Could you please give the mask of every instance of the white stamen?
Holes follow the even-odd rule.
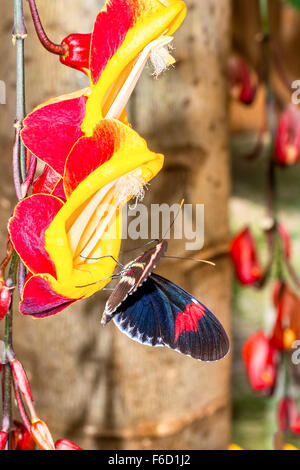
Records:
[[[139,56],[137,61],[124,84],[119,93],[116,99],[109,110],[106,116],[107,119],[118,119],[126,106],[129,99],[137,83],[148,60],[152,53],[156,50],[169,44],[173,39],[173,37],[167,36],[162,36],[158,39],[153,41],[146,46]]]
[[[69,232],[69,241],[74,254],[75,263],[82,263],[84,258],[89,258],[117,212],[125,201],[134,196],[139,202],[144,196],[144,188],[145,182],[142,177],[142,170],[139,168],[115,180],[102,188],[93,198],[74,223]],[[89,223],[88,230],[85,229]]]
[[[156,78],[163,72],[168,69],[169,66],[174,64],[176,62],[170,53],[171,49],[172,51],[172,47],[169,43],[167,46],[156,48],[153,50],[150,56],[150,60],[152,65],[154,69],[153,74]]]
[[[70,229],[68,235],[70,246],[73,252],[75,252],[77,246],[84,231],[86,227],[86,221],[90,219],[97,207],[109,191],[113,186],[115,184],[116,180],[106,185],[98,191],[79,216],[74,223]]]
[[[115,189],[118,193],[118,198],[120,202],[128,201],[127,200],[132,197],[138,201],[142,201],[144,197],[145,193],[144,187],[145,183],[141,175],[142,173],[141,169],[137,169],[130,173],[119,179]]]

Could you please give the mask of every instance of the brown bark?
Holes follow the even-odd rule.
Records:
[[[131,341],[110,325],[103,329],[100,325],[100,317],[107,294],[101,293],[93,298],[80,303],[54,318],[36,322],[16,315],[15,328],[17,354],[23,359],[33,386],[37,410],[53,430],[56,438],[68,437],[87,448],[152,448],[179,449],[225,448],[230,439],[229,401],[230,357],[214,364],[203,364],[169,350],[144,347]],[[185,262],[162,262],[159,272],[188,289],[212,309],[228,329],[230,321],[231,269],[225,252],[229,235],[227,206],[230,189],[227,124],[228,119],[226,70],[230,39],[230,0],[187,0],[189,11],[187,20],[175,39],[177,66],[157,80],[145,73],[130,104],[130,112],[133,124],[149,141],[150,148],[166,153],[165,169],[152,184],[146,202],[179,202],[184,196],[186,203],[205,203],[205,250],[209,250],[211,259],[216,252],[216,268]],[[27,110],[49,98],[84,86],[82,75],[59,65],[57,58],[42,50],[28,21],[29,38],[26,44],[27,74]],[[100,1],[51,0],[37,3],[49,37],[58,42],[72,31],[89,32]],[[1,40],[0,45],[1,69],[0,78],[8,82],[8,105],[1,108],[0,136],[2,148],[6,142],[5,164],[9,165],[11,136],[10,124],[13,118],[14,52],[10,44],[11,0],[2,0],[5,6],[0,21]],[[6,174],[0,203],[2,228],[11,209],[11,185]],[[175,240],[170,245],[169,254],[184,254],[183,244]]]

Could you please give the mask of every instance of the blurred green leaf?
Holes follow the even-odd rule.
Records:
[[[300,0],[286,0],[289,4],[295,8],[300,11]]]

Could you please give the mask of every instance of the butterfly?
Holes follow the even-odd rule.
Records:
[[[120,279],[110,296],[106,304],[101,323],[105,325],[112,320],[120,330],[132,339],[146,345],[155,346],[166,346],[183,354],[202,361],[215,361],[224,357],[229,352],[229,342],[226,332],[217,318],[201,303],[197,299],[180,287],[163,277],[152,272],[167,250],[168,245],[165,240],[160,240],[155,247],[149,249],[133,261],[127,264],[120,273]]]

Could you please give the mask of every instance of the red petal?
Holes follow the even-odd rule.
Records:
[[[71,441],[64,439],[60,439],[62,440],[58,440],[55,444],[55,449],[58,450],[83,450],[83,449]]]
[[[57,198],[49,195],[36,194],[20,202],[16,207],[13,215],[9,222],[9,230],[12,242],[16,250],[30,271],[34,273],[49,273],[55,277],[56,275],[56,269],[44,246],[45,242],[45,232],[64,203]]]
[[[245,285],[249,285],[254,284],[261,278],[262,274],[262,270],[257,256],[255,243],[250,230],[246,228],[235,236],[231,244],[230,254],[234,264],[236,275],[241,283]]]
[[[282,431],[287,431],[296,420],[297,418],[297,404],[294,399],[291,398],[287,396],[286,396],[278,403],[277,414],[277,418],[279,429]]]
[[[13,432],[14,432],[14,438],[15,450],[34,450],[35,448],[35,443],[32,438],[29,432],[26,428],[21,422],[15,421],[14,422],[15,428]]]
[[[63,182],[63,178],[61,178],[55,187],[52,193],[52,195],[57,197],[64,201],[65,203],[66,199],[66,195],[65,194]]]
[[[75,142],[82,136],[81,126],[85,113],[86,96],[80,96],[79,98],[67,99],[41,107],[27,116],[24,122],[24,128],[22,132],[22,138],[25,145],[31,152],[61,175],[63,175],[64,167],[67,156]]]
[[[58,313],[68,307],[77,300],[64,297],[53,290],[49,282],[41,276],[32,276],[24,286],[22,302],[20,304],[20,312],[25,315],[31,315],[38,318],[47,317]]]
[[[42,193],[47,194],[51,194],[57,184],[61,178],[61,176],[50,168],[50,167],[46,165],[41,175],[34,181],[33,186],[33,194]]]
[[[0,320],[2,320],[6,315],[8,311],[10,305],[11,299],[11,294],[9,289],[5,284],[3,280],[0,280]]]
[[[96,20],[92,37],[91,54],[91,61],[90,66],[92,82],[95,83],[99,80],[101,74],[110,59],[121,45],[128,31],[133,25],[135,17],[134,10],[136,7],[137,2],[132,2],[130,7],[130,2],[122,0],[111,0],[107,5],[107,10],[99,13]]]
[[[83,137],[77,142],[69,156],[66,164],[66,168],[64,178],[64,186],[66,194],[69,195],[89,174],[97,169],[101,165],[111,158],[115,149],[115,133],[111,121],[106,122],[104,121],[95,129],[93,137]]]
[[[7,432],[3,431],[0,431],[0,450],[5,450],[8,437],[8,436]]]

